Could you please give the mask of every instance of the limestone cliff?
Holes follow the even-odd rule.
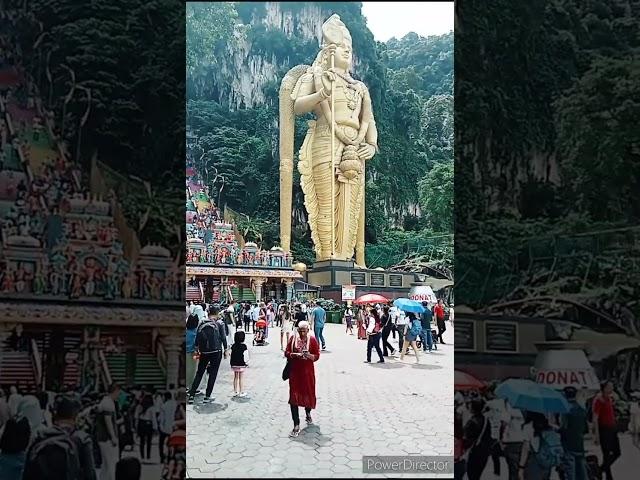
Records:
[[[234,34],[216,54],[216,68],[209,71],[209,76],[200,83],[200,88],[210,93],[221,103],[227,104],[232,109],[251,108],[265,104],[273,105],[278,83],[287,69],[298,64],[311,62],[316,54],[321,42],[321,24],[335,11],[345,10],[344,4],[328,4],[321,2],[301,2],[301,4],[276,2],[254,3],[250,2],[245,4],[240,3],[236,5],[239,15]],[[354,73],[358,73],[360,62],[356,48],[354,59]]]

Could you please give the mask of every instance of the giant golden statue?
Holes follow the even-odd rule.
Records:
[[[338,15],[334,14],[322,25],[323,45],[313,64],[295,66],[284,76],[280,90],[280,189],[281,243],[284,250],[289,252],[291,237],[293,162],[295,116],[313,112],[316,119],[308,122],[308,130],[299,154],[298,168],[317,261],[332,259],[351,260],[356,252],[356,264],[365,266],[364,250],[365,214],[365,161],[371,159],[378,150],[376,129],[369,92],[363,83],[352,78],[350,72],[352,65],[352,40],[349,32]]]

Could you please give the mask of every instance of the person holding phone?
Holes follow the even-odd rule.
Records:
[[[301,321],[297,327],[297,331],[287,344],[285,355],[290,362],[289,385],[289,401],[294,427],[289,436],[298,437],[300,430],[299,406],[305,407],[307,425],[312,423],[311,410],[316,408],[315,377],[314,363],[319,359],[320,353],[319,343],[314,336],[310,334],[310,324],[306,321]]]

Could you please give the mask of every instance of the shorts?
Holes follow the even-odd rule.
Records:
[[[240,373],[241,373],[247,368],[244,366],[232,366],[231,368],[233,372]]]
[[[409,342],[411,342],[416,341],[417,337],[417,335],[412,335],[408,333],[407,334],[405,337],[405,340]]]

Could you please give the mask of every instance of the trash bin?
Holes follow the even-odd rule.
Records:
[[[340,324],[342,321],[342,315],[340,311],[330,311],[332,312],[327,312],[327,322],[330,323]]]

